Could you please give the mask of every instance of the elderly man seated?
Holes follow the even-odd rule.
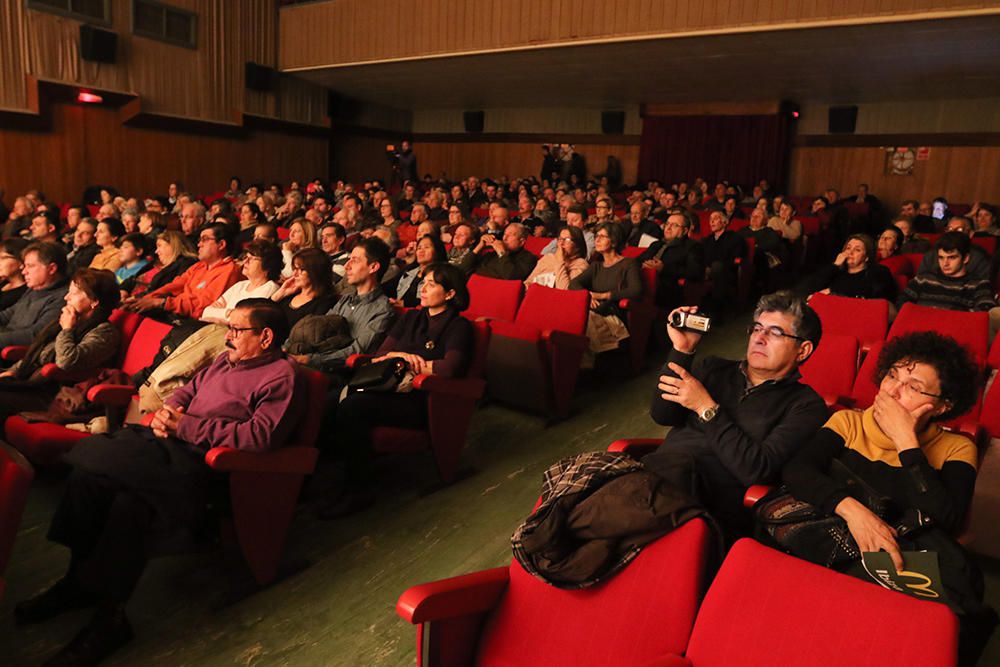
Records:
[[[753,521],[742,505],[743,492],[751,485],[777,482],[783,465],[823,425],[828,415],[825,403],[813,389],[799,382],[799,366],[806,361],[821,340],[820,318],[804,300],[786,291],[763,296],[758,303],[750,326],[745,359],[739,361],[708,357],[694,365],[695,352],[702,336],[698,332],[668,326],[668,333],[673,346],[651,402],[650,413],[656,424],[673,427],[657,450],[642,460],[650,470],[680,486],[702,501],[731,537],[748,534]],[[680,307],[671,314],[694,312],[694,307]]]
[[[519,223],[511,223],[504,229],[502,239],[484,233],[473,251],[477,256],[475,273],[485,277],[508,280],[525,280],[534,268],[537,258],[524,248],[527,232],[526,228]],[[493,248],[493,253],[486,253],[487,248]]]
[[[48,590],[17,605],[14,616],[19,623],[38,623],[75,608],[96,607],[95,615],[82,631],[46,664],[94,665],[132,639],[133,632],[123,611],[150,558],[188,550],[213,517],[208,511],[209,498],[219,480],[203,460],[208,448],[227,447],[259,452],[281,447],[289,437],[305,406],[295,387],[295,370],[280,350],[290,328],[284,311],[273,300],[256,298],[241,301],[231,315],[225,352],[170,397],[148,427],[131,426],[111,434],[87,437],[64,458],[74,469],[51,523],[48,538],[71,549],[68,573]]]

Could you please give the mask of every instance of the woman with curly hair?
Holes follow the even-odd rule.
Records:
[[[996,613],[982,604],[982,574],[951,537],[959,532],[971,504],[977,472],[977,449],[967,437],[941,429],[940,422],[965,414],[975,403],[980,372],[967,349],[951,338],[929,331],[905,334],[889,341],[879,355],[875,379],[880,387],[873,405],[865,411],[843,410],[833,415],[819,432],[783,468],[782,477],[791,495],[814,506],[822,515],[837,516],[844,521],[857,557],[833,564],[834,568],[867,580],[859,553],[887,551],[898,571],[905,567],[902,551],[926,549],[919,540],[933,530],[936,539],[947,541],[948,552],[967,562],[960,568],[946,568],[946,560],[941,561],[942,580],[954,607],[960,607],[960,664],[972,664],[996,623]],[[870,498],[880,499],[875,508]],[[952,591],[966,591],[964,597]]]

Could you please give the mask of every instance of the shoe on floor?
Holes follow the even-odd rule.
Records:
[[[100,609],[90,621],[66,646],[44,663],[42,667],[93,667],[128,643],[135,637],[123,609],[119,608],[111,613]]]
[[[346,517],[362,511],[375,504],[375,496],[373,492],[352,490],[353,491],[345,491],[335,498],[321,506],[317,511],[317,517],[322,520],[331,520]]]
[[[93,606],[97,603],[97,596],[93,594],[83,591],[67,577],[63,577],[47,590],[33,597],[17,603],[14,610],[14,614],[17,624],[21,625],[41,623],[63,613]]]

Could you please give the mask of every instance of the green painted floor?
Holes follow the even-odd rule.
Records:
[[[288,550],[290,562],[308,561],[308,567],[270,587],[236,603],[223,604],[232,574],[240,569],[219,550],[155,561],[147,571],[128,609],[138,638],[109,661],[108,665],[221,666],[415,665],[415,629],[398,618],[393,610],[398,596],[408,585],[503,564],[509,560],[509,536],[537,499],[543,470],[555,460],[574,453],[602,449],[616,438],[662,436],[665,431],[651,422],[646,411],[656,372],[652,370],[637,378],[609,383],[588,377],[579,390],[572,419],[546,428],[544,420],[495,405],[484,406],[475,416],[464,460],[475,472],[458,483],[425,496],[419,494],[434,477],[432,464],[426,456],[387,457],[381,461],[382,497],[376,507],[351,519],[327,523],[314,519],[307,505],[300,511],[292,527]],[[66,642],[87,619],[88,611],[71,614],[37,626],[15,627],[11,614],[13,603],[44,588],[64,573],[68,552],[45,541],[45,531],[63,485],[58,476],[43,475],[35,482],[8,573],[8,589],[0,605],[0,665],[37,665]],[[720,328],[701,345],[704,353],[738,357],[744,350],[743,320]],[[1000,562],[986,561],[988,596],[1000,608]],[[1000,641],[995,636],[981,665],[1000,665]]]

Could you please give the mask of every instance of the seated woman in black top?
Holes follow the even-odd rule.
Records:
[[[863,234],[855,234],[850,236],[833,263],[821,267],[800,285],[800,292],[809,296],[817,292],[857,298],[876,299],[884,299],[892,303],[896,300],[897,285],[889,270],[878,262],[874,243],[870,236]]]
[[[424,278],[421,294],[421,309],[408,311],[397,321],[376,353],[374,362],[392,358],[402,359],[412,373],[462,378],[467,371],[473,352],[473,327],[460,313],[470,305],[465,273],[450,264],[436,264],[431,266]],[[374,502],[374,488],[372,431],[375,426],[389,426],[418,429],[427,425],[427,398],[421,391],[405,392],[350,392],[337,408],[334,447],[344,461],[346,479],[344,491],[319,511],[320,518],[329,519],[345,516],[365,508]]]
[[[292,274],[271,297],[285,310],[290,326],[294,327],[297,322],[308,315],[324,315],[335,305],[337,298],[334,292],[331,263],[327,254],[318,248],[304,248],[294,253],[291,262]]]
[[[953,546],[941,555],[941,570],[945,589],[969,593],[950,595],[950,606],[960,608],[960,664],[973,664],[996,620],[995,612],[983,605],[981,573],[952,538],[961,528],[972,501],[978,460],[976,446],[966,437],[942,430],[939,422],[965,413],[975,401],[979,371],[969,352],[953,339],[929,331],[906,334],[888,342],[878,358],[876,377],[880,387],[873,406],[864,411],[843,410],[833,415],[821,430],[786,463],[781,474],[789,492],[797,499],[810,503],[823,514],[842,518],[849,536],[846,541],[859,552],[887,551],[898,571],[906,566],[901,552],[925,549],[944,540]],[[859,556],[844,556],[833,563],[834,568],[871,582]],[[880,497],[876,512],[864,501],[866,497]],[[920,542],[933,536],[934,542]],[[944,559],[944,553],[958,561]],[[964,559],[966,570],[958,567]]]
[[[21,258],[21,254],[28,244],[26,240],[11,238],[0,243],[0,312],[17,302],[26,291],[27,287],[22,272],[23,264]]]
[[[417,242],[415,250],[415,261],[402,269],[397,279],[385,287],[386,294],[394,305],[400,305],[407,308],[413,308],[420,304],[421,296],[421,288],[428,268],[434,264],[448,262],[448,255],[445,245],[438,237],[428,234],[421,237]]]

